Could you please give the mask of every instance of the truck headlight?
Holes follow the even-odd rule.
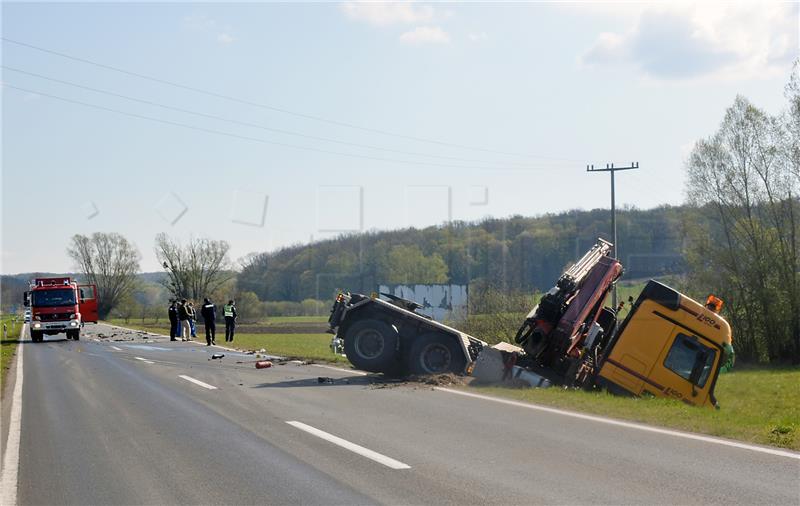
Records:
[[[38,329],[39,328],[41,327],[41,323],[34,323],[33,327]]]
[[[73,320],[68,324],[72,327],[74,327],[78,326],[78,322],[74,320]]]

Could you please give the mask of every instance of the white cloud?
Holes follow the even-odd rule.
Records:
[[[183,18],[182,25],[185,29],[214,36],[218,43],[224,45],[228,45],[236,40],[231,34],[233,28],[227,24],[222,24],[204,14],[193,14]]]
[[[225,45],[231,44],[235,39],[230,35],[227,33],[219,33],[217,37],[217,41],[222,44]]]
[[[450,38],[449,34],[437,26],[421,26],[400,35],[399,40],[404,43],[411,45],[434,44],[450,44]]]
[[[383,26],[397,24],[427,23],[433,20],[435,12],[433,7],[406,2],[345,2],[340,5],[340,9],[352,20],[363,21],[376,26]]]
[[[474,32],[468,34],[468,38],[472,41],[475,42],[484,41],[488,39],[488,34],[485,32]]]
[[[604,65],[620,65],[637,67],[646,77],[663,80],[712,79],[742,79],[783,74],[799,53],[798,26],[800,11],[798,4],[782,3],[679,3],[639,4],[635,6],[635,15],[629,19],[631,25],[626,31],[601,33],[590,48],[581,56],[581,62],[589,66]]]

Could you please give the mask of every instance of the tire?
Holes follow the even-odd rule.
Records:
[[[31,330],[30,335],[32,342],[42,342],[43,340],[43,334],[41,331],[37,331]]]
[[[349,360],[356,368],[371,372],[378,372],[391,373],[397,369],[396,353],[399,339],[397,331],[391,326],[379,320],[369,319],[357,322],[347,330],[344,341],[345,352]]]
[[[67,330],[66,335],[67,339],[70,339],[79,340],[79,331],[77,330]]]
[[[427,333],[418,337],[412,346],[409,356],[409,369],[413,374],[428,375],[449,373],[462,374],[466,367],[466,357],[455,336],[450,336],[438,333]]]

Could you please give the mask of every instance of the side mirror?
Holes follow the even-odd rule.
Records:
[[[701,351],[696,354],[695,359],[692,370],[690,375],[689,380],[692,386],[692,395],[693,397],[697,395],[697,391],[695,387],[699,381],[700,378],[703,372],[707,357],[707,353]]]
[[[30,292],[26,291],[25,291],[23,295],[23,303],[24,307],[29,307],[30,305]]]

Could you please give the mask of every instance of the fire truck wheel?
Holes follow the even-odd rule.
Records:
[[[356,368],[372,372],[386,372],[395,368],[395,356],[399,339],[397,331],[391,326],[379,320],[367,319],[356,323],[348,329],[345,338],[345,352],[348,358]]]
[[[43,341],[43,334],[41,331],[37,331],[31,330],[30,333],[31,340],[34,342],[39,342]]]
[[[68,330],[67,333],[67,339],[70,339],[79,340],[79,331],[77,330]]]
[[[409,356],[409,368],[412,373],[425,375],[451,373],[462,374],[466,366],[466,359],[463,351],[456,341],[454,337],[436,333],[427,333],[418,337],[411,348]]]

